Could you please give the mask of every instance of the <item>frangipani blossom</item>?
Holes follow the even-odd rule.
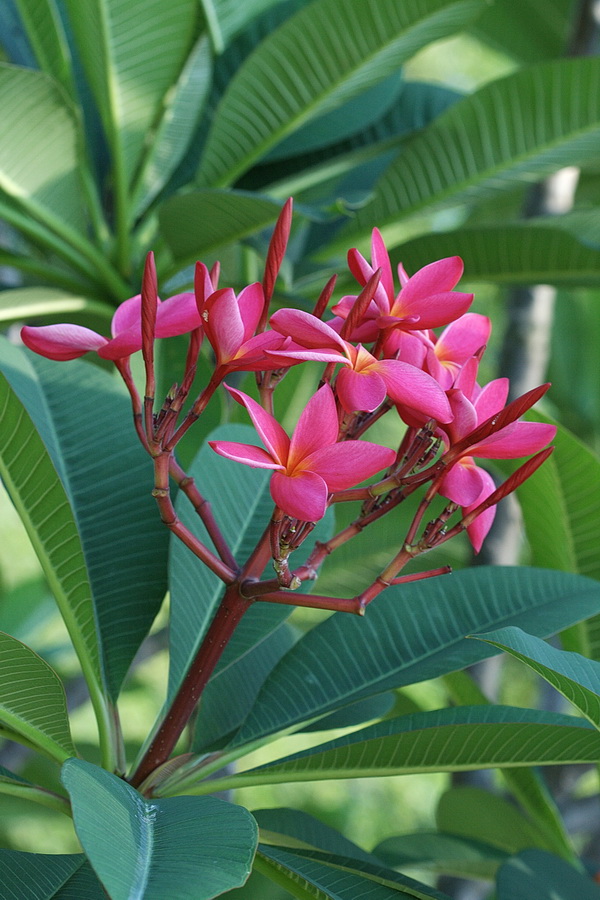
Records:
[[[281,366],[280,361],[272,362],[264,355],[267,349],[279,349],[285,341],[281,335],[273,332],[255,333],[261,319],[265,302],[262,284],[256,283],[247,286],[237,296],[231,287],[213,291],[209,289],[210,281],[206,267],[199,262],[196,272],[196,293],[197,307],[203,323],[204,331],[214,350],[218,367],[225,367],[230,370],[240,369],[247,371],[272,369]]]
[[[324,517],[329,493],[351,487],[395,463],[395,452],[391,449],[363,441],[349,441],[338,443],[338,420],[333,390],[326,384],[311,398],[301,415],[291,439],[276,420],[249,396],[232,388],[227,388],[234,399],[246,408],[266,449],[251,445],[225,441],[210,441],[211,447],[221,455],[253,467],[275,470],[270,483],[271,495],[276,505],[290,517],[312,522]]]
[[[491,322],[488,317],[474,313],[467,313],[449,324],[426,352],[425,363],[425,368],[445,390],[450,390],[459,372],[466,362],[485,347],[489,340],[491,332]]]
[[[141,349],[142,343],[141,316],[141,295],[136,295],[120,304],[112,318],[111,327],[112,339],[108,339],[88,328],[73,324],[60,324],[34,327],[25,325],[21,332],[22,341],[30,349],[47,358],[60,361],[75,359],[93,350],[106,359],[117,360],[122,359]],[[202,323],[196,307],[194,293],[182,293],[173,296],[162,302],[158,301],[156,324],[156,337],[169,337],[186,333],[200,327]]]
[[[398,268],[400,290],[396,295],[388,252],[378,229],[373,229],[372,237],[371,265],[355,247],[348,252],[348,262],[351,272],[363,287],[377,269],[381,269],[381,279],[359,331],[351,337],[362,340],[375,340],[380,329],[398,328],[407,331],[421,331],[449,324],[465,313],[473,301],[473,295],[452,290],[463,275],[463,263],[459,256],[451,257],[436,261],[424,267],[409,277],[401,264]],[[336,316],[346,319],[355,300],[354,296],[346,296],[332,309]]]
[[[440,487],[440,494],[461,506],[466,514],[486,499],[496,488],[490,475],[476,464],[475,458],[500,459],[512,459],[536,453],[548,444],[556,435],[556,427],[547,424],[516,421],[468,447],[443,477]],[[475,381],[478,361],[473,359],[461,371],[456,387],[448,393],[454,416],[453,422],[444,427],[444,442],[449,447],[468,436],[478,426],[501,411],[505,407],[509,386],[508,378],[495,379],[480,390]],[[495,511],[494,506],[477,518],[467,530],[477,553],[493,522]]]
[[[390,359],[378,360],[360,344],[356,346],[346,341],[329,325],[309,313],[292,309],[281,309],[274,313],[269,322],[273,329],[291,337],[295,343],[306,349],[292,350],[287,349],[269,354],[289,362],[307,360],[341,363],[343,367],[337,376],[336,389],[339,400],[346,412],[376,410],[388,395],[395,403],[402,403],[444,423],[449,422],[452,414],[445,393],[431,376],[407,363]]]

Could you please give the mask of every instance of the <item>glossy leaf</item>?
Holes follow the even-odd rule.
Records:
[[[432,260],[458,254],[463,260],[469,282],[490,282],[495,284],[532,285],[542,283],[560,286],[600,286],[600,250],[592,248],[560,228],[560,218],[543,225],[515,225],[481,226],[477,228],[460,228],[447,233],[423,235],[404,244],[392,254],[392,263],[402,261],[408,272],[414,272]]]
[[[235,242],[266,227],[278,217],[281,207],[279,203],[249,193],[217,190],[197,190],[170,198],[160,208],[160,225],[161,231],[179,267],[200,259],[226,244]]]
[[[499,866],[507,859],[508,854],[481,840],[468,840],[453,834],[418,832],[388,838],[374,848],[374,854],[388,865],[399,868],[416,867],[463,878],[492,879]]]
[[[574,705],[600,731],[600,663],[589,659],[571,651],[558,650],[545,642],[515,627],[508,627],[477,637],[510,654],[524,663],[544,678]]]
[[[111,150],[115,169],[127,183],[131,182],[143,151],[148,132],[152,127],[165,95],[177,78],[183,66],[194,37],[196,4],[193,0],[175,0],[167,6],[160,0],[91,0],[82,6],[77,0],[65,0],[70,23],[88,81],[99,109]]]
[[[348,857],[377,865],[380,861],[375,856],[363,850],[336,830],[303,811],[293,809],[279,808],[254,810],[253,815],[259,825],[262,842],[289,847],[309,848]]]
[[[199,176],[201,183],[217,187],[229,184],[274,146],[304,123],[331,110],[387,77],[424,45],[459,30],[481,12],[483,5],[475,0],[430,0],[425,9],[414,0],[399,5],[392,0],[350,0],[317,0],[301,10],[261,43],[239,69],[218,106],[205,148]]]
[[[473,646],[463,635],[485,630],[484,622],[519,624],[534,633],[547,635],[597,612],[600,605],[600,586],[589,580],[564,573],[523,568],[481,567],[440,578],[390,588],[369,607],[364,618],[339,613],[320,624],[299,641],[275,669],[264,685],[253,709],[235,740],[237,745],[306,721],[357,700],[397,687],[438,676],[467,666],[489,654]]]
[[[0,900],[106,900],[106,895],[88,862],[83,854],[64,855],[28,853],[5,849],[0,849],[0,865],[2,872],[2,880],[0,884]]]
[[[526,179],[535,182],[563,165],[576,165],[595,156],[600,127],[600,59],[578,58],[534,65],[488,84],[453,106],[406,146],[378,183],[373,200],[357,213],[355,221],[342,234],[345,241],[367,238],[375,221],[381,226],[385,236],[394,242],[395,227],[389,223],[401,223],[409,217],[463,204],[475,204]]]
[[[386,720],[326,743],[258,767],[197,785],[192,792],[201,793],[241,786],[447,771],[466,771],[484,768],[583,762],[593,762],[600,749],[600,736],[579,718],[512,707],[489,707],[449,708]]]
[[[63,685],[54,670],[30,648],[11,636],[0,632],[0,722],[38,747],[53,758],[61,762],[76,753],[71,737]]]
[[[557,857],[539,850],[528,849],[504,864],[498,873],[497,884],[497,900],[530,900],[535,896],[536,900],[600,900],[600,886],[593,883],[590,877]]]
[[[212,42],[217,52],[222,52],[233,37],[247,27],[252,20],[271,7],[277,4],[281,0],[247,0],[242,5],[236,0],[201,0],[202,6]]]
[[[208,39],[203,35],[192,50],[176,82],[169,92],[161,111],[161,117],[140,168],[132,194],[133,217],[139,217],[167,184],[189,147],[202,112],[210,84],[212,66]]]
[[[390,870],[373,867],[340,857],[330,857],[332,865],[328,865],[306,854],[295,853],[287,849],[260,844],[258,849],[256,863],[258,870],[270,876],[279,875],[278,883],[285,887],[286,879],[290,884],[290,891],[297,897],[317,898],[321,900],[378,900],[399,900],[403,898],[417,898],[421,900],[449,900],[448,896],[436,890]],[[362,871],[369,872],[363,877]],[[350,868],[353,863],[357,868]]]
[[[52,79],[38,71],[0,64],[0,104],[3,111],[3,127],[0,142],[0,186],[3,196],[0,209],[8,217],[12,208],[31,217],[58,234],[69,236],[72,230],[85,231],[86,220],[81,201],[81,186],[78,175],[77,134],[74,117],[63,93]]]
[[[217,799],[188,797],[148,802],[121,779],[89,763],[73,759],[63,765],[62,780],[71,797],[76,832],[95,871],[113,900],[129,900],[142,897],[146,900],[209,900],[226,890],[242,885],[250,872],[257,840],[257,826],[245,809]]]

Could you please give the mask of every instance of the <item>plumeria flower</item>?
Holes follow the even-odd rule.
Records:
[[[306,312],[293,309],[280,309],[271,316],[270,323],[274,330],[291,337],[301,349],[273,351],[272,356],[291,362],[307,360],[340,363],[343,367],[336,378],[336,393],[345,412],[374,411],[388,396],[395,402],[401,402],[422,412],[444,423],[449,422],[452,414],[445,394],[432,377],[407,363],[389,359],[378,360],[360,344],[356,347],[343,339],[337,332],[326,323]]]
[[[225,441],[210,441],[210,445],[219,454],[252,467],[275,470],[269,487],[275,504],[286,514],[302,521],[314,522],[322,518],[326,511],[328,494],[351,487],[395,463],[395,451],[366,441],[350,441],[338,443],[338,420],[333,390],[326,384],[313,395],[301,415],[291,439],[277,421],[249,396],[232,388],[227,388],[234,399],[246,408],[266,449],[251,445]]]
[[[120,304],[112,318],[111,327],[112,340],[107,338],[86,327],[72,324],[59,324],[35,327],[25,325],[20,333],[24,344],[36,353],[53,360],[64,361],[77,358],[92,350],[105,359],[118,360],[128,357],[142,348],[141,309],[141,295],[136,295]],[[156,337],[170,337],[186,333],[200,327],[202,323],[196,307],[194,293],[182,293],[173,296],[164,301],[158,301],[156,324]]]
[[[265,301],[262,285],[257,283],[247,286],[237,296],[231,287],[212,291],[207,268],[198,262],[195,281],[197,308],[203,323],[204,331],[214,350],[218,367],[225,367],[230,370],[241,370],[248,371],[273,369],[281,366],[281,361],[268,360],[264,352],[269,349],[279,349],[285,340],[279,333],[269,332],[255,334],[263,312]]]
[[[545,447],[556,435],[556,427],[547,424],[516,421],[468,447],[443,477],[440,487],[440,494],[461,506],[465,514],[484,501],[496,488],[490,475],[476,464],[475,459],[511,459],[533,454]],[[506,403],[509,386],[508,378],[498,378],[480,389],[475,380],[478,364],[477,359],[472,359],[462,370],[449,396],[455,419],[443,429],[445,443],[448,448],[465,438],[478,426],[501,411]],[[495,513],[495,506],[480,515],[467,529],[473,548],[478,552],[492,524]]]
[[[379,229],[374,229],[372,235],[371,265],[354,247],[348,254],[348,262],[351,272],[363,287],[377,269],[381,269],[381,279],[364,319],[363,325],[352,335],[353,339],[367,341],[376,340],[380,329],[398,328],[407,331],[421,331],[445,325],[467,312],[474,295],[453,290],[463,274],[463,263],[459,256],[451,257],[436,261],[424,267],[409,277],[402,265],[397,266],[401,290],[396,294],[389,256]],[[346,318],[356,298],[352,296],[346,296],[333,308],[333,312],[342,319]]]

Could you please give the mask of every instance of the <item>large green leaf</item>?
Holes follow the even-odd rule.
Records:
[[[74,115],[61,89],[52,79],[38,71],[0,64],[0,103],[3,113],[2,137],[0,141],[0,211],[12,222],[11,209],[22,213],[59,235],[71,240],[74,232],[85,232],[86,220],[82,203],[81,185],[78,174],[77,135]]]
[[[600,748],[600,738],[595,730],[579,718],[527,709],[485,706],[449,708],[386,720],[326,743],[246,771],[224,776],[196,785],[191,792],[199,794],[241,786],[447,771],[469,771],[483,768],[589,762],[597,761]]]
[[[84,69],[102,118],[112,154],[117,180],[130,185],[140,160],[148,133],[154,125],[165,95],[178,78],[192,44],[195,33],[197,3],[193,0],[175,0],[167,6],[162,0],[90,0],[83,5],[76,0],[65,0],[70,22]]]
[[[287,882],[292,895],[301,898],[316,898],[320,900],[399,900],[403,898],[416,898],[420,900],[449,900],[447,895],[393,871],[337,856],[293,852],[287,849],[260,844],[255,864],[258,869],[285,887]]]
[[[58,8],[55,0],[15,0],[29,40],[40,68],[58,81],[69,91],[73,91],[73,78],[71,54]]]
[[[49,454],[49,449],[58,460],[57,439],[42,398],[37,410],[38,419],[44,421],[44,430],[38,434],[23,405],[34,406],[39,397],[25,357],[4,343],[2,367],[12,383],[18,382],[23,386],[22,403],[3,374],[0,378],[0,473],[4,484],[24,524],[58,604],[81,663],[92,697],[97,701],[104,691],[100,644],[86,563],[70,501]]]
[[[374,854],[388,865],[400,868],[416,867],[463,878],[492,879],[501,863],[507,859],[508,854],[494,846],[481,840],[469,840],[456,835],[436,832],[419,832],[388,838],[374,848]]]
[[[76,752],[71,738],[63,685],[54,670],[30,648],[9,635],[0,632],[0,722],[24,737],[61,763]]]
[[[68,320],[74,322],[78,320],[90,327],[102,328],[107,335],[110,330],[110,320],[115,309],[105,303],[90,300],[86,296],[74,295],[58,288],[40,287],[29,287],[0,291],[0,322],[17,322],[43,320],[44,324]]]
[[[497,884],[497,895],[498,900],[539,900],[600,900],[600,887],[585,874],[557,857],[539,850],[528,849],[504,864],[498,873]]]
[[[544,678],[574,705],[600,731],[600,663],[586,658],[575,652],[559,650],[516,627],[507,627],[477,637],[510,654],[524,663]]]
[[[66,363],[53,362],[5,345],[0,366],[32,417],[62,478],[76,519],[95,609],[90,613],[89,600],[83,617],[88,631],[93,630],[95,620],[101,636],[103,671],[110,690],[116,696],[132,659],[151,624],[165,594],[168,532],[162,524],[152,498],[152,466],[139,445],[131,420],[130,403],[117,379],[96,367],[77,360]]]
[[[310,848],[356,859],[375,864],[381,862],[376,857],[363,850],[336,830],[324,824],[314,817],[303,811],[284,808],[254,810],[253,815],[259,826],[262,841],[270,844],[281,845],[288,847]]]
[[[198,40],[175,83],[167,95],[161,111],[161,116],[142,162],[132,194],[133,217],[139,217],[166,185],[184,156],[194,135],[210,85],[211,69],[211,58],[208,40],[204,35]]]
[[[2,880],[0,884],[0,900],[106,900],[106,895],[88,862],[83,854],[68,855],[28,853],[0,848],[0,863],[2,871]]]
[[[544,226],[521,224],[461,228],[447,233],[422,235],[404,244],[391,255],[393,264],[402,261],[409,272],[413,272],[435,259],[458,254],[464,260],[466,280],[490,282],[497,284],[536,284],[543,283],[567,286],[600,286],[600,250],[585,245],[574,236],[560,229],[560,218]]]
[[[440,578],[390,588],[369,607],[364,618],[338,613],[313,629],[287,654],[266,681],[254,707],[235,740],[236,745],[292,726],[359,699],[466,667],[489,654],[465,639],[465,635],[488,630],[482,623],[518,624],[534,633],[547,635],[597,612],[600,602],[600,585],[582,577],[551,571],[522,568],[480,567]]]
[[[358,212],[352,224],[342,232],[344,241],[365,237],[376,223],[389,241],[398,243],[402,236],[403,221],[416,215],[429,214],[440,209],[479,202],[524,180],[535,182],[561,166],[578,164],[596,157],[600,127],[600,61],[596,58],[578,58],[535,65],[490,83],[454,105],[423,132],[408,143],[378,183],[373,200]]]
[[[250,872],[257,840],[257,825],[245,809],[215,798],[178,798],[162,801],[147,801],[124,781],[100,768],[73,758],[63,765],[62,780],[71,797],[76,832],[95,871],[113,900],[165,900],[209,900],[226,890],[242,885]]]
[[[236,34],[240,32],[255,18],[282,0],[246,0],[242,5],[236,0],[201,0],[202,6],[212,42],[217,52],[221,52]]]
[[[417,0],[406,0],[402,4],[387,0],[315,0],[282,25],[257,48],[240,67],[219,104],[206,145],[199,175],[201,183],[216,186],[229,184],[274,146],[306,122],[331,110],[392,74],[402,63],[426,44],[455,32],[472,20],[484,7],[478,0],[430,0],[425,6]]]
[[[495,0],[489,6],[473,28],[474,33],[480,38],[503,53],[507,53],[526,64],[564,55],[573,29],[575,0],[523,0],[516,6],[512,0]]]
[[[274,201],[248,193],[207,189],[190,192],[173,197],[160,206],[160,225],[161,231],[177,263],[178,269],[203,257],[225,244],[237,241],[266,227],[278,217],[282,205]]]

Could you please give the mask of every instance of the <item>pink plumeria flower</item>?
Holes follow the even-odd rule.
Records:
[[[291,361],[311,360],[340,363],[343,367],[336,378],[336,393],[345,412],[364,411],[374,411],[389,396],[394,402],[402,403],[444,423],[449,422],[452,414],[445,393],[431,376],[407,363],[390,359],[378,360],[360,344],[356,347],[345,340],[329,325],[309,313],[293,309],[281,309],[274,313],[269,322],[273,329],[291,337],[295,344],[302,345],[300,350],[283,350],[270,355]]]
[[[208,271],[202,263],[198,263],[195,279],[197,307],[202,320],[205,333],[214,350],[218,367],[224,367],[231,371],[236,370],[248,371],[273,369],[282,365],[279,361],[269,360],[265,355],[266,350],[280,348],[285,340],[280,334],[272,332],[255,333],[261,319],[265,303],[262,285],[257,283],[247,286],[237,296],[231,287],[212,291]]]
[[[500,459],[512,459],[536,453],[548,444],[556,435],[556,427],[547,424],[516,421],[467,448],[458,460],[443,477],[440,487],[440,494],[461,506],[466,514],[486,499],[496,488],[490,475],[476,464],[475,458]],[[444,428],[444,443],[449,447],[466,437],[479,425],[498,413],[505,407],[510,382],[505,378],[496,379],[480,389],[475,381],[478,361],[474,358],[462,369],[454,389],[449,392],[450,403],[454,413],[454,420]],[[495,511],[494,506],[480,515],[467,529],[473,548],[478,552],[493,522]]]
[[[277,421],[249,396],[232,388],[227,388],[235,400],[246,408],[266,449],[251,445],[225,441],[210,441],[210,445],[219,454],[252,467],[275,470],[269,487],[275,504],[286,514],[302,521],[314,522],[322,518],[326,512],[328,496],[331,492],[351,487],[393,464],[395,460],[395,451],[363,440],[338,443],[338,420],[333,390],[326,384],[311,398],[301,415],[291,440]]]
[[[112,339],[108,339],[88,328],[72,324],[60,324],[34,327],[25,325],[21,332],[22,341],[30,349],[47,358],[60,361],[75,359],[92,350],[104,359],[121,360],[142,348],[141,311],[141,295],[136,295],[120,304],[112,318],[111,327]],[[200,327],[202,323],[196,307],[194,293],[182,293],[173,296],[162,302],[158,301],[156,324],[156,337],[170,337],[186,333]]]
[[[445,325],[458,318],[466,312],[474,298],[472,294],[458,292],[453,290],[463,274],[463,263],[459,256],[451,257],[436,261],[424,267],[409,277],[401,264],[397,267],[401,290],[396,294],[389,256],[381,235],[377,228],[372,231],[371,265],[355,247],[348,252],[348,262],[351,272],[363,287],[379,267],[382,272],[380,281],[359,332],[351,337],[355,340],[375,340],[380,329],[398,328],[407,331],[421,331]],[[355,300],[353,296],[343,298],[332,310],[340,318],[346,318]]]

